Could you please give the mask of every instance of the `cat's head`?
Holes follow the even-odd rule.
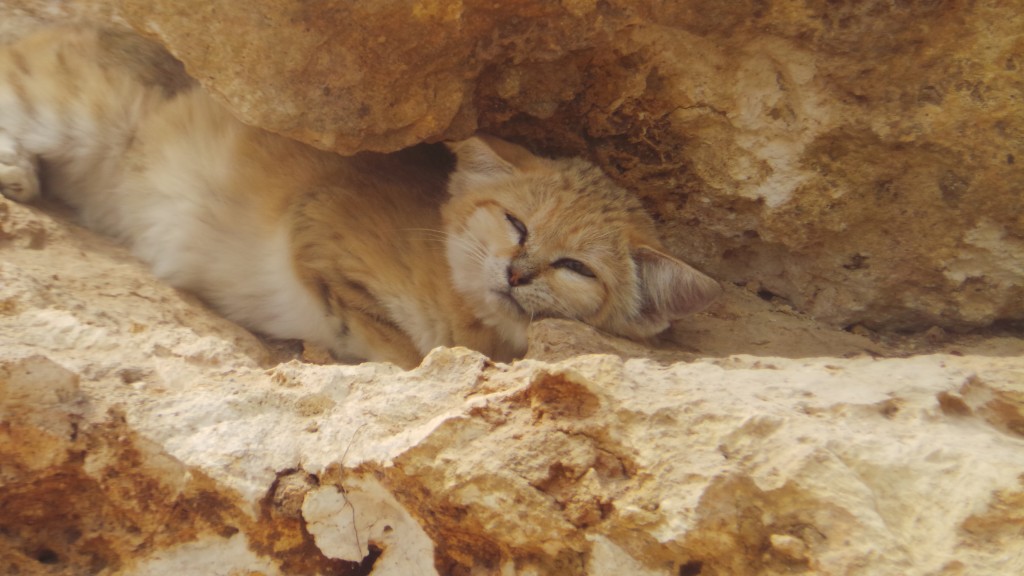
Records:
[[[525,346],[525,329],[530,320],[549,317],[576,319],[612,333],[635,339],[649,337],[668,328],[671,321],[706,307],[722,291],[716,281],[662,251],[653,222],[637,200],[615,184],[594,165],[579,159],[551,160],[535,156],[523,148],[492,137],[480,136],[448,145],[458,159],[449,184],[451,197],[444,209],[448,258],[455,286],[480,319]]]

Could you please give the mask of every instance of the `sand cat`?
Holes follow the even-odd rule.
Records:
[[[411,368],[433,347],[462,345],[504,361],[524,354],[529,321],[549,317],[576,319],[617,335],[642,340],[666,329],[670,322],[709,303],[721,290],[715,281],[663,252],[652,221],[636,200],[583,159],[545,159],[507,142],[483,136],[439,147],[342,158],[241,123],[184,74],[181,65],[158,46],[130,33],[86,28],[61,28],[37,33],[0,50],[0,187],[7,198],[28,202],[43,191],[73,206],[86,226],[119,239],[169,284],[194,292],[227,317],[255,331],[277,338],[304,339],[328,348],[340,361],[388,361]]]

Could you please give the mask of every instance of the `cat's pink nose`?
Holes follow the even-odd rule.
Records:
[[[517,269],[510,265],[507,269],[507,277],[509,286],[514,287],[529,284],[532,279],[532,276]]]

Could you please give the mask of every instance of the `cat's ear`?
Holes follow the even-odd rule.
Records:
[[[687,264],[650,247],[641,246],[634,249],[632,253],[637,267],[642,299],[642,313],[646,321],[667,327],[670,322],[681,317],[704,309],[721,294],[722,289],[718,282]]]
[[[448,147],[456,157],[456,173],[462,179],[479,182],[499,179],[540,166],[545,161],[534,155],[524,148],[492,136],[478,135],[466,140],[448,143]]]
[[[485,179],[499,178],[514,173],[515,169],[513,165],[501,157],[488,143],[483,137],[475,136],[466,140],[448,143],[448,147],[456,157],[456,170],[470,177]]]

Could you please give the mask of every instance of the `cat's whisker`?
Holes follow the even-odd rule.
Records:
[[[465,249],[467,253],[473,257],[476,262],[481,264],[485,262],[489,254],[484,244],[472,234],[467,234],[467,230],[464,225],[457,233],[446,232],[448,241],[453,242]]]
[[[448,240],[463,248],[468,253],[480,262],[483,262],[487,256],[487,252],[484,246],[477,241],[471,241],[461,237],[455,236],[450,236]]]
[[[398,230],[405,232],[421,232],[425,238],[430,241],[440,242],[444,242],[452,238],[452,236],[448,231],[425,228],[407,228]]]
[[[398,231],[409,232],[420,232],[429,233],[441,237],[448,237],[451,233],[447,231],[439,229],[425,228],[402,228]]]
[[[485,262],[488,256],[485,246],[474,238],[468,239],[447,231],[425,228],[408,228],[403,231],[422,232],[426,236],[428,241],[444,244],[453,243],[463,248],[475,263],[481,264]]]
[[[451,241],[473,251],[477,251],[484,255],[485,252],[483,245],[473,237],[472,242],[463,236],[454,234],[448,231],[435,229],[423,228],[407,228],[402,231],[419,232],[424,232],[431,240],[440,241]]]

